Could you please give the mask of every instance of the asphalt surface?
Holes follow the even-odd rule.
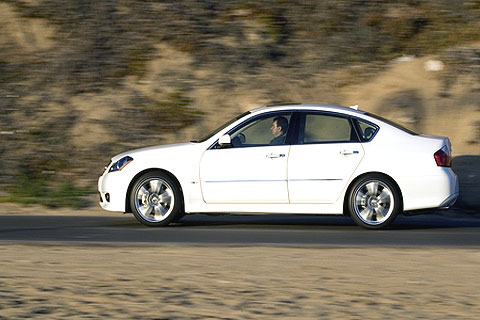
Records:
[[[208,245],[232,245],[249,246],[253,245],[314,247],[355,247],[372,246],[387,247],[391,246],[410,247],[440,246],[445,247],[473,247],[480,246],[480,219],[466,216],[458,217],[435,215],[399,216],[389,230],[365,230],[355,225],[350,218],[337,216],[261,215],[222,215],[218,216],[198,215],[187,216],[177,223],[164,228],[154,228],[146,227],[137,222],[132,215],[113,214],[109,216],[52,216],[30,215],[0,215],[0,243],[42,243],[144,245],[185,244]]]

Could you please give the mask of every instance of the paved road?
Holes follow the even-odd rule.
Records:
[[[424,215],[408,217],[398,217],[391,229],[378,231],[365,230],[355,226],[350,218],[334,216],[301,216],[287,215],[239,216],[233,215],[215,216],[199,215],[187,216],[180,222],[166,228],[153,228],[145,227],[137,222],[132,215],[123,215],[113,214],[109,216],[40,216],[0,215],[0,243],[23,242],[87,243],[158,244],[176,243],[210,245],[255,245],[339,247],[346,246],[444,246],[465,247],[480,246],[480,219],[470,218],[456,218],[433,215]]]

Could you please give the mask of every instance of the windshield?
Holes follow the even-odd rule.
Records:
[[[209,139],[225,128],[241,118],[251,113],[248,111],[244,113],[240,115],[239,115],[221,126],[212,132],[198,140],[193,141],[191,142],[199,143],[203,142]]]
[[[366,112],[365,114],[374,118],[380,120],[393,126],[401,130],[413,135],[418,135],[418,133],[408,128],[397,123],[382,117],[371,113]]]

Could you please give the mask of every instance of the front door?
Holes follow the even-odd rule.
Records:
[[[200,174],[203,197],[206,203],[288,203],[287,176],[287,165],[290,147],[286,142],[290,118],[290,114],[284,114],[274,113],[251,119],[229,132],[232,143],[228,147],[216,145],[204,152],[200,164]]]

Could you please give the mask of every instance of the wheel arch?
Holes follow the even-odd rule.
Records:
[[[174,174],[166,170],[158,168],[150,168],[141,171],[134,176],[131,180],[127,189],[127,191],[125,199],[125,213],[132,213],[132,210],[130,204],[130,196],[134,185],[138,178],[143,175],[147,173],[154,172],[160,172],[167,175],[170,178],[175,182],[180,190],[181,194],[181,206],[184,207],[184,198],[183,200],[184,195],[183,190],[181,184]]]
[[[399,193],[400,197],[400,210],[403,211],[403,196],[402,191],[400,187],[396,181],[392,177],[385,173],[372,171],[373,172],[367,172],[360,175],[351,181],[344,195],[343,208],[343,214],[347,216],[350,216],[348,208],[348,199],[351,191],[356,182],[361,179],[367,176],[372,175],[380,176],[386,179],[395,186],[395,187]]]

